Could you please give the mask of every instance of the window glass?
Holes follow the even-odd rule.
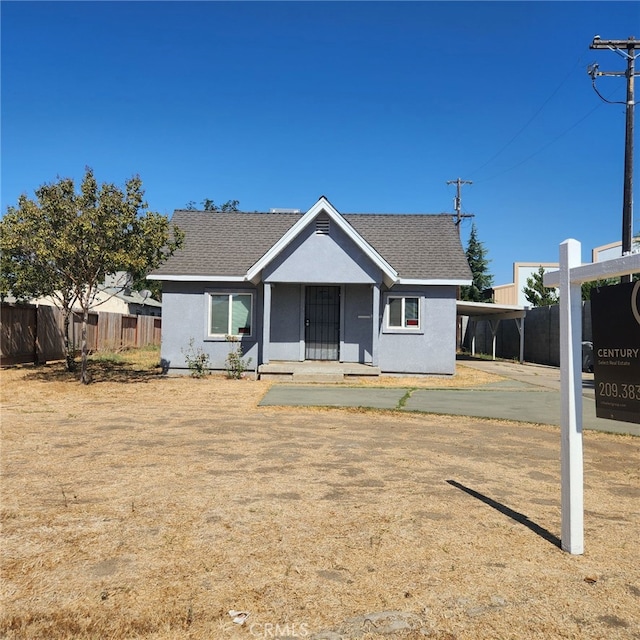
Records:
[[[420,329],[419,306],[419,297],[389,297],[387,301],[388,310],[387,321],[388,328],[407,329]]]
[[[403,326],[410,327],[418,327],[419,324],[418,319],[418,298],[405,298],[405,315],[404,313],[405,325]]]
[[[234,294],[232,297],[232,308],[231,335],[247,335],[251,333],[251,294]]]
[[[229,303],[229,295],[224,295],[215,294],[211,296],[211,321],[210,334],[228,334]]]
[[[390,298],[388,302],[389,308],[389,318],[388,322],[390,327],[403,327],[402,316],[402,298]]]
[[[243,336],[251,335],[252,309],[252,294],[244,293],[211,293],[210,298],[210,320],[209,335],[216,336],[224,336],[228,335]]]

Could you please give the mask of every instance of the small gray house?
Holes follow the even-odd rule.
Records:
[[[340,214],[323,195],[306,213],[263,213],[176,211],[172,221],[185,232],[184,246],[148,278],[163,282],[162,357],[171,372],[187,369],[184,354],[191,342],[209,354],[211,367],[223,371],[230,346],[225,337],[232,334],[240,340],[245,357],[252,359],[251,368],[261,374],[287,371],[287,366],[309,361],[322,361],[363,371],[410,374],[451,374],[455,373],[457,286],[471,284],[471,274],[451,214]]]

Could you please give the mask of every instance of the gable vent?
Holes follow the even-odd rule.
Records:
[[[316,235],[330,235],[330,218],[317,218],[315,223],[316,225]]]

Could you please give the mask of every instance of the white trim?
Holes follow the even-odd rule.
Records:
[[[231,335],[240,340],[244,338],[253,338],[255,329],[255,292],[252,290],[238,290],[228,291],[216,289],[205,291],[207,301],[206,310],[206,317],[207,321],[205,339],[213,340],[226,339],[226,335]],[[224,333],[211,333],[211,311],[212,305],[211,301],[213,296],[226,296],[231,297],[236,295],[247,295],[251,297],[250,320],[250,333],[244,333],[232,334],[228,332]],[[232,299],[228,309],[227,326],[229,328],[232,320],[233,312]]]
[[[270,339],[271,327],[271,306],[273,285],[269,283],[263,283],[263,303],[262,326],[262,364],[269,364]]]
[[[150,275],[146,276],[146,280],[152,280],[184,282],[248,282],[252,280],[247,274],[235,276],[197,275]],[[468,286],[472,284],[472,280],[460,279],[424,279],[396,278],[391,285],[431,286]]]
[[[418,294],[412,293],[397,293],[387,292],[384,297],[383,324],[383,333],[400,333],[419,334],[424,333],[422,326],[422,305],[424,297]],[[418,324],[411,326],[405,326],[404,323],[406,320],[406,310],[405,301],[409,298],[417,300],[417,306],[418,316],[417,320]],[[402,300],[401,310],[402,320],[402,326],[394,326],[390,325],[390,306],[389,302],[394,299],[398,299]]]
[[[422,279],[398,278],[395,284],[402,285],[408,285],[421,286],[436,285],[440,286],[444,285],[459,286],[467,286],[471,285],[473,281],[469,279],[436,279],[438,278],[430,279]]]
[[[191,281],[196,282],[247,282],[246,275],[232,276],[200,275],[148,275],[145,279],[152,280],[172,281],[187,282]]]
[[[398,282],[398,272],[370,245],[363,238],[339,213],[324,196],[322,196],[265,254],[247,272],[246,279],[254,280],[264,268],[288,246],[323,210],[335,223],[365,254],[375,264],[383,271],[386,281],[393,283]]]

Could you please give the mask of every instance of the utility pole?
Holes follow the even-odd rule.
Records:
[[[454,208],[456,212],[455,217],[455,223],[457,227],[459,236],[460,236],[460,223],[463,218],[467,218],[474,217],[474,214],[461,214],[461,191],[462,185],[468,184],[469,185],[473,184],[472,181],[464,180],[458,178],[454,180],[447,181],[447,184],[457,184],[457,190],[456,195],[454,199]]]
[[[640,48],[640,42],[632,36],[625,40],[602,40],[599,36],[595,36],[589,49],[608,49],[617,53],[627,60],[627,71],[609,72],[600,71],[597,64],[592,65],[588,68],[588,72],[592,79],[592,84],[595,91],[605,102],[613,103],[601,95],[595,85],[595,78],[601,76],[626,77],[627,81],[626,102],[617,104],[626,104],[625,150],[622,225],[622,255],[631,254],[633,229],[633,147],[634,125],[634,76],[639,75],[635,71],[635,60],[640,54],[636,54],[635,50]],[[631,275],[621,277],[621,282],[631,282]]]
[[[447,181],[447,185],[456,184],[457,189],[455,199],[454,197],[455,222],[460,239],[461,233],[461,226],[460,224],[463,218],[467,218],[474,217],[474,214],[464,214],[461,212],[462,204],[462,199],[461,195],[462,185],[466,184],[471,185],[473,181],[463,180],[459,177],[455,180]],[[456,348],[462,345],[462,326],[461,317],[457,317],[456,344]],[[461,299],[461,288],[459,285],[456,289],[456,299]]]

